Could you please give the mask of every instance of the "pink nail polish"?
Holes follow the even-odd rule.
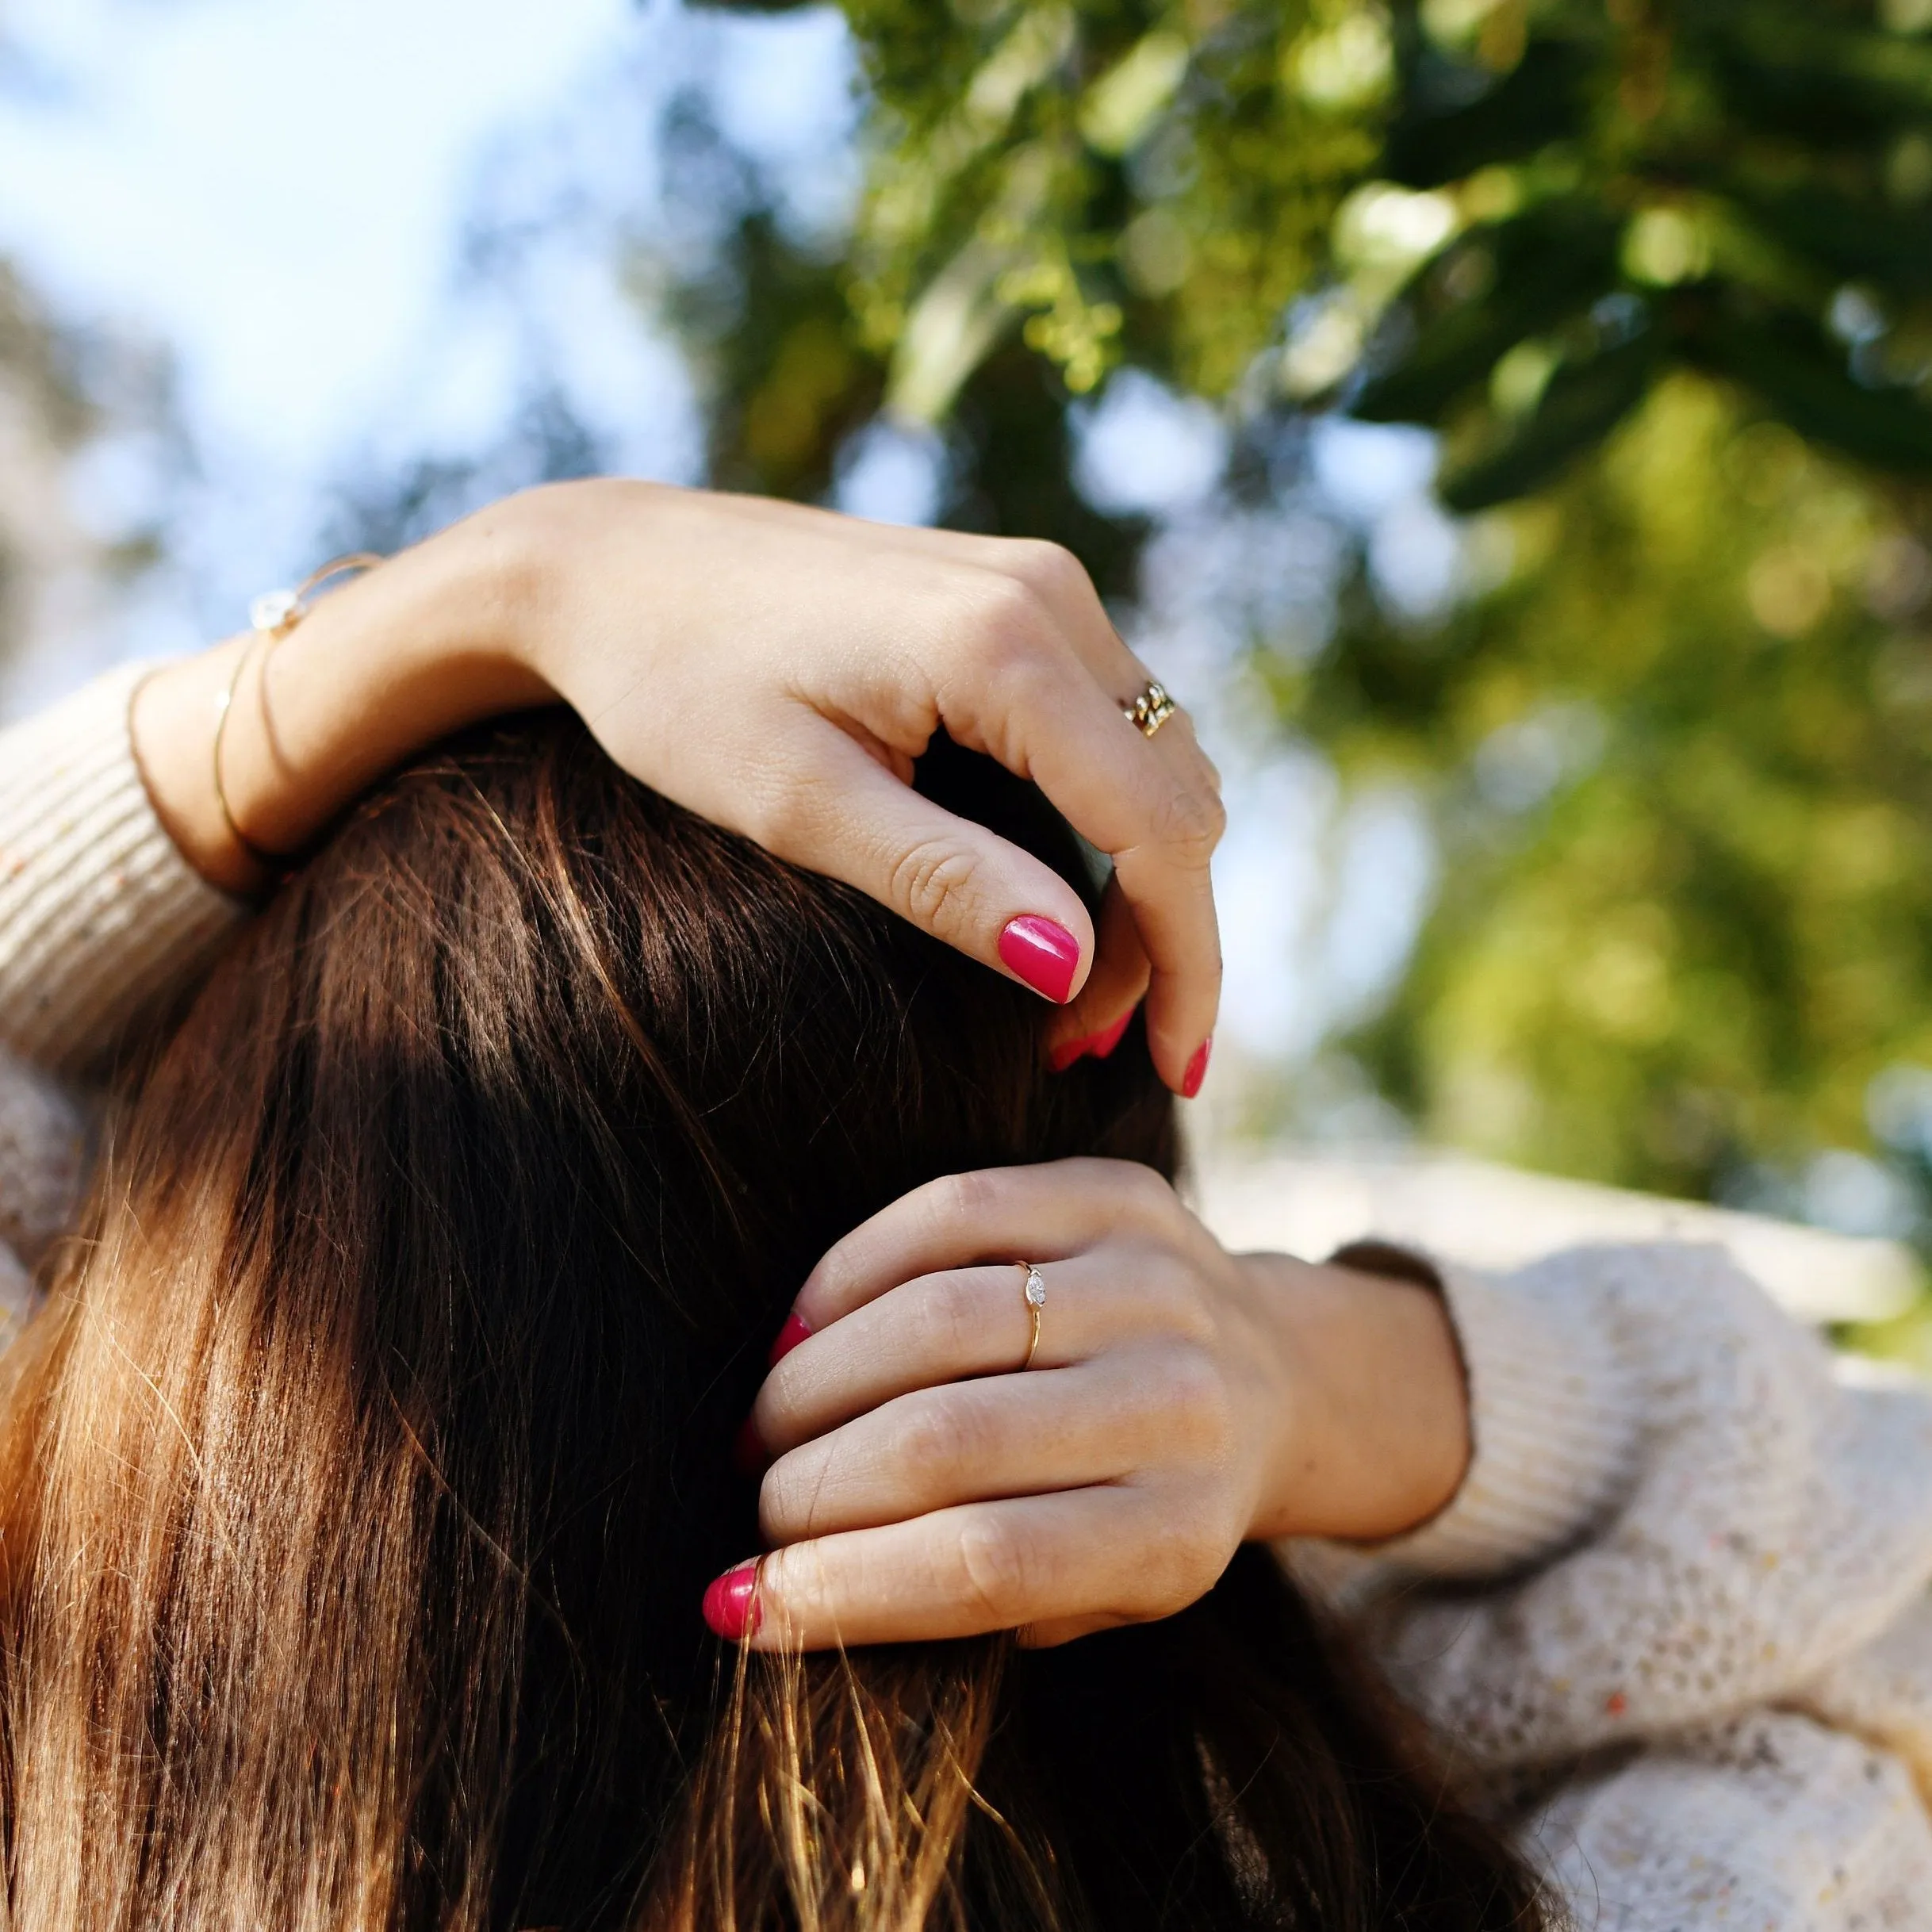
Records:
[[[734,1643],[756,1631],[761,1618],[756,1597],[758,1565],[757,1558],[739,1564],[713,1581],[705,1592],[702,1612],[709,1627],[719,1636]]]
[[[811,1335],[813,1330],[794,1312],[788,1317],[769,1351],[769,1364],[775,1367],[782,1358]]]
[[[752,1480],[761,1478],[772,1459],[757,1430],[753,1418],[747,1416],[734,1437],[731,1453],[734,1466],[740,1474]]]
[[[1190,1099],[1197,1096],[1204,1082],[1210,1057],[1213,1040],[1210,1035],[1200,1046],[1190,1059],[1185,1071],[1181,1091],[1183,1097]]]
[[[1080,956],[1078,944],[1071,933],[1056,922],[1038,915],[1022,915],[1010,922],[1000,934],[998,949],[1001,960],[1022,981],[1056,1003],[1064,1004],[1070,998]]]
[[[1064,1043],[1052,1050],[1051,1064],[1054,1071],[1063,1071],[1087,1054],[1102,1060],[1107,1058],[1119,1044],[1133,1017],[1133,1008],[1113,1023],[1096,1033],[1076,1041]]]

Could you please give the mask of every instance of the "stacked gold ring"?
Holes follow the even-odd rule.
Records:
[[[1178,707],[1160,683],[1151,680],[1122,712],[1122,716],[1147,738],[1152,739],[1164,723],[1175,715]]]

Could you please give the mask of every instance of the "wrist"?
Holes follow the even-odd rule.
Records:
[[[554,698],[557,687],[554,676],[558,592],[569,573],[563,566],[564,535],[547,501],[581,485],[546,485],[493,501],[393,558],[384,569],[395,579],[408,567],[412,581],[393,587],[410,597],[420,654],[439,664],[464,663],[477,676],[520,683]]]
[[[247,634],[155,673],[139,691],[129,715],[134,751],[159,818],[189,862],[213,884],[242,894],[260,888],[267,876],[244,844],[274,853],[296,853],[374,780],[437,739],[485,717],[549,701],[551,688],[532,667],[521,612],[528,590],[488,520],[479,518],[454,529],[322,597],[296,627],[272,646]],[[215,770],[216,734],[226,695],[232,692],[218,778]]]
[[[1241,1256],[1268,1317],[1278,1367],[1275,1436],[1250,1535],[1257,1540],[1302,1535],[1373,1543],[1403,1535],[1428,1520],[1453,1500],[1469,1465],[1470,1442],[1466,1378],[1453,1330],[1441,1295],[1430,1286],[1346,1267],[1311,1265],[1277,1255]]]
[[[250,640],[236,637],[209,650],[163,666],[144,679],[136,692],[128,714],[132,750],[155,814],[171,839],[192,868],[213,886],[239,895],[251,895],[266,882],[263,869],[232,834],[223,813],[213,776],[213,751],[219,703],[235,677]]]

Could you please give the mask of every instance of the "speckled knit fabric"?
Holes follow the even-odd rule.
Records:
[[[1716,1248],[1650,1247],[1574,1250],[1502,1278],[1443,1271],[1470,1378],[1477,1457],[1464,1490],[1443,1519],[1384,1555],[1347,1590],[1402,1694],[1521,1828],[1581,1926],[1635,1932],[1711,1928],[1932,1928],[1932,1394],[1919,1387],[1848,1386],[1819,1340],[1790,1321]],[[1536,1416],[1546,1416],[1554,1455],[1539,1453]]]
[[[0,1352],[10,1344],[35,1304],[29,1271],[71,1220],[81,1192],[85,1144],[82,1112],[55,1083],[0,1049]]]
[[[1845,1385],[1816,1338],[1793,1326],[1715,1250],[1654,1248],[1578,1250],[1503,1279],[1447,1268],[1443,1275],[1470,1380],[1476,1458],[1456,1501],[1422,1531],[1366,1559],[1285,1550],[1304,1573],[1320,1555],[1405,1696],[1433,1725],[1446,1751],[1519,1827],[1576,1925],[1603,1932],[1868,1932],[1932,1924],[1932,1394]],[[87,1066],[133,1014],[193,974],[238,915],[176,856],[148,806],[125,739],[125,680],[109,680],[0,741],[0,1299],[24,1292],[27,1264],[70,1213],[80,1166],[80,1115],[44,1069]]]

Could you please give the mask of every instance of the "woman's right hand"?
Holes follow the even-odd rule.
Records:
[[[1442,1509],[1460,1486],[1471,1454],[1466,1380],[1443,1296],[1415,1279],[1225,1250],[1156,1174],[1130,1163],[1088,1158],[944,1177],[894,1202],[833,1247],[800,1290],[739,1447],[763,1462],[760,1523],[771,1547],[715,1580],[705,1602],[714,1629],[773,1648],[941,1639],[1019,1627],[1035,1645],[1171,1614],[1211,1589],[1241,1541],[1311,1536],[1378,1542],[1412,1530]],[[1042,1301],[1033,1304],[1018,1255],[1036,1265]]]
[[[1107,1045],[1144,993],[1155,1063],[1177,1091],[1198,1087],[1218,999],[1221,964],[1208,863],[1223,826],[1217,777],[1183,714],[1148,740],[1121,715],[1149,675],[1117,634],[1083,568],[1054,545],[879,525],[771,500],[608,480],[551,486],[504,500],[329,596],[277,650],[263,692],[243,677],[224,751],[227,791],[237,820],[258,845],[293,850],[382,772],[450,730],[493,713],[559,697],[574,707],[619,764],[665,795],[795,862],[854,884],[939,937],[1066,1006],[1050,1037],[1056,1059]],[[213,797],[208,760],[214,697],[235,674],[240,640],[152,680],[136,713],[136,744],[163,815],[192,858],[222,884],[247,882]],[[914,793],[911,765],[939,729],[1033,780],[1115,868],[1096,930],[1077,892],[1029,853]]]

